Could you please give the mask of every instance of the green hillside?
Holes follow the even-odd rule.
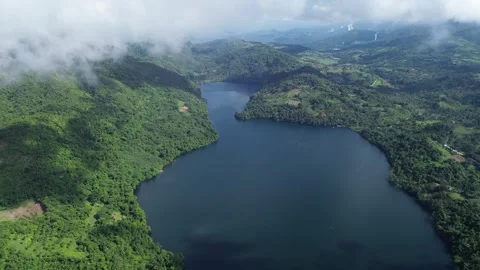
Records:
[[[151,239],[143,211],[139,207],[133,192],[141,181],[154,177],[165,165],[181,154],[206,145],[216,140],[217,136],[208,118],[205,102],[199,98],[199,93],[185,78],[151,63],[139,61],[132,57],[117,63],[108,62],[97,64],[98,83],[94,86],[88,86],[75,76],[66,72],[53,75],[46,78],[34,74],[26,75],[18,82],[0,88],[0,211],[0,250],[0,269],[70,269],[74,268],[91,269],[180,269],[182,264],[181,255],[175,255],[162,249]],[[30,200],[35,200],[42,204],[45,213],[25,218],[12,217],[11,212]],[[188,111],[181,110],[185,103],[188,107]]]
[[[169,60],[179,66],[185,66],[184,70],[190,70],[190,74],[194,74],[194,80],[199,82],[206,81],[225,81],[240,82],[263,83],[276,73],[287,72],[297,68],[301,66],[297,59],[293,56],[276,49],[270,46],[259,43],[255,43],[238,40],[218,40],[206,43],[187,46],[180,54],[177,54],[158,60],[160,62],[165,62]],[[188,58],[189,64],[185,63]]]
[[[217,136],[208,118],[206,105],[196,84],[205,80],[221,80],[263,82],[300,66],[296,58],[263,44],[238,41],[218,41],[205,44],[187,44],[181,52],[153,57],[149,54],[150,44],[130,44],[128,56],[120,60],[108,60],[94,64],[95,80],[82,74],[65,71],[47,76],[26,73],[19,81],[0,87],[0,212],[0,268],[15,269],[146,269],[181,269],[183,256],[164,251],[151,239],[143,211],[139,207],[133,192],[139,183],[156,175],[179,155],[207,145],[216,140]]]
[[[391,181],[414,197],[434,216],[436,229],[449,246],[458,269],[480,269],[480,263],[480,186],[480,100],[478,67],[475,60],[480,48],[475,38],[480,36],[478,29],[469,29],[468,32],[457,32],[445,43],[438,47],[423,47],[422,36],[414,35],[388,41],[354,47],[337,52],[300,54],[301,59],[316,67],[317,72],[310,70],[296,73],[265,85],[258,93],[254,94],[243,112],[236,114],[239,119],[265,118],[311,125],[342,126],[354,129],[385,152],[392,166]],[[326,62],[321,59],[338,59],[338,63]],[[370,86],[365,82],[372,80]]]

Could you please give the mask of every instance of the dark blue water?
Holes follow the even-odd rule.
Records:
[[[186,255],[185,270],[231,270],[355,269],[436,269],[449,269],[450,258],[441,242],[435,234],[430,218],[412,199],[388,183],[389,166],[384,155],[356,133],[347,129],[313,127],[259,120],[242,122],[235,120],[234,113],[244,107],[255,87],[225,83],[203,84],[202,95],[208,102],[210,117],[221,138],[211,146],[179,158],[153,181],[142,184],[137,195],[142,208],[146,211],[148,222],[152,229],[153,238],[165,248]]]

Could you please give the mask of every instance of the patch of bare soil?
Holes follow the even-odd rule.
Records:
[[[22,218],[34,216],[36,215],[45,213],[45,209],[43,205],[41,203],[37,202],[30,202],[24,206],[18,207],[16,208],[3,211],[0,211],[0,218],[5,218],[9,220],[16,220]]]
[[[0,166],[3,165],[4,162],[3,159],[0,159]]]
[[[453,161],[460,163],[462,163],[466,161],[465,157],[464,157],[460,155],[454,155],[450,157]]]
[[[189,108],[188,106],[184,106],[180,108],[180,112],[186,112],[190,109]]]
[[[0,148],[3,148],[8,146],[8,142],[4,141],[1,141],[0,139]]]

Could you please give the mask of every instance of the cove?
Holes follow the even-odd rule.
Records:
[[[430,270],[452,269],[450,257],[444,245],[435,233],[429,214],[423,211],[413,199],[390,184],[388,180],[390,167],[383,153],[350,129],[312,127],[264,120],[236,121],[234,113],[241,110],[257,88],[253,86],[227,83],[210,83],[202,85],[202,96],[207,100],[210,118],[220,136],[219,141],[207,147],[180,157],[153,181],[143,183],[137,191],[138,201],[146,213],[153,238],[166,249],[185,254],[185,270],[234,270],[239,269],[268,270],[351,269]]]

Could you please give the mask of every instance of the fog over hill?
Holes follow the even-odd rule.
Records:
[[[480,21],[480,2],[468,0],[430,0],[422,1],[400,0],[244,0],[227,0],[223,1],[209,0],[182,0],[176,1],[156,0],[81,0],[47,0],[43,1],[30,0],[2,1],[0,5],[0,40],[0,69],[7,70],[10,76],[29,70],[46,72],[65,67],[88,67],[89,62],[122,55],[128,42],[147,41],[158,44],[157,51],[161,51],[166,47],[179,49],[187,37],[208,35],[247,28],[256,24],[274,20],[307,20],[322,23],[342,23],[346,25],[358,20],[417,22],[439,22],[449,20],[471,22]]]

